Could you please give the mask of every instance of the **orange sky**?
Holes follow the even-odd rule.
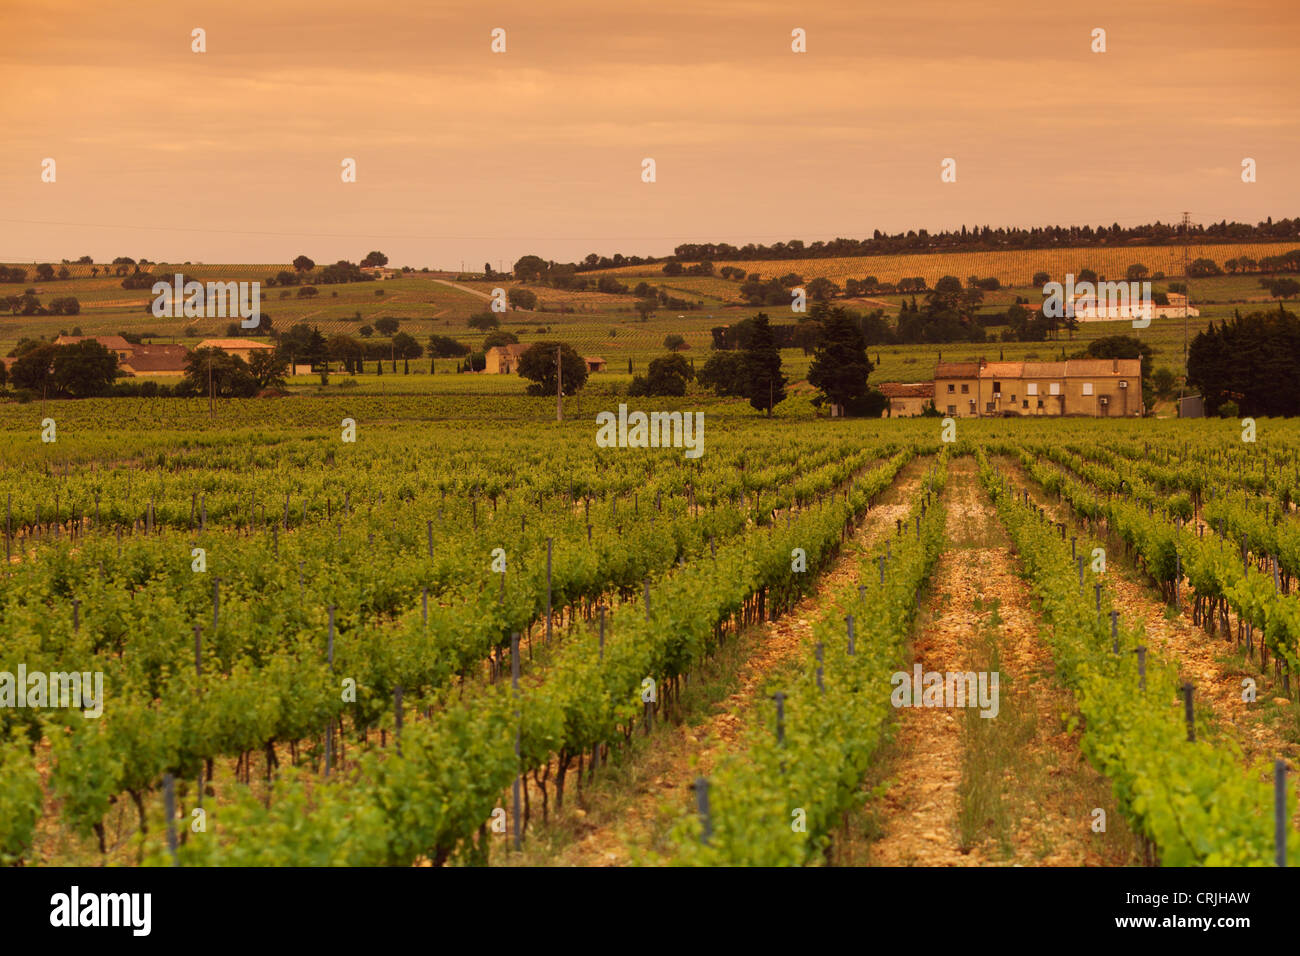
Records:
[[[894,3],[657,0],[654,4],[455,1],[383,4],[228,0],[111,4],[65,0],[6,0],[0,82],[6,120],[0,163],[0,261],[129,255],[159,260],[274,262],[304,252],[322,263],[382,249],[394,265],[479,268],[531,252],[566,261],[589,253],[665,254],[678,242],[806,240],[965,224],[1018,225],[1170,221],[1189,209],[1196,221],[1300,216],[1300,7],[1293,0],[1059,3],[914,1]],[[1242,157],[1258,161],[1258,183],[1240,182]],[[206,28],[208,53],[190,53],[192,28]],[[358,183],[340,182],[342,158],[357,159]],[[940,183],[939,163],[955,157],[959,181]],[[493,27],[507,29],[507,53],[488,50]],[[641,158],[656,158],[658,182],[641,183]],[[1108,53],[1090,52],[1092,28],[1106,28]],[[794,27],[808,31],[808,53],[789,51]],[[57,183],[39,181],[44,157],[57,161]]]

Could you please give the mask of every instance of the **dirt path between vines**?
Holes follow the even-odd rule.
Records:
[[[887,785],[884,796],[864,810],[875,839],[864,848],[852,833],[838,852],[838,862],[890,866],[1065,865],[1122,865],[1135,861],[1134,842],[1115,808],[1108,782],[1090,767],[1080,752],[1078,734],[1068,729],[1063,718],[1074,710],[1071,694],[1054,679],[1050,650],[1038,636],[1040,623],[1027,586],[1016,574],[1017,561],[993,508],[977,481],[975,462],[967,456],[951,462],[945,497],[949,546],[936,567],[913,645],[913,659],[925,671],[991,671],[1000,675],[997,716],[979,717],[979,708],[899,707],[897,733],[869,784]],[[1091,824],[1095,807],[1107,810],[1107,833],[1094,833]]]
[[[554,848],[547,864],[564,866],[623,865],[636,860],[642,852],[652,849],[676,816],[694,797],[690,786],[698,775],[708,775],[716,756],[734,743],[753,716],[753,709],[761,700],[757,692],[779,667],[791,660],[811,636],[814,622],[820,617],[823,600],[856,581],[856,569],[862,554],[895,529],[895,520],[904,517],[911,507],[930,458],[913,459],[900,472],[892,486],[881,495],[828,570],[821,574],[814,589],[778,621],[761,624],[761,636],[747,635],[750,645],[729,695],[713,702],[703,720],[657,730],[647,753],[634,757],[613,793],[588,792],[587,808],[570,811],[576,818],[577,836],[566,845]]]
[[[1286,698],[1272,676],[1261,671],[1257,658],[1246,660],[1238,650],[1235,641],[1225,640],[1221,632],[1212,636],[1192,622],[1191,605],[1185,589],[1180,598],[1181,613],[1171,619],[1164,601],[1155,594],[1139,569],[1121,553],[1118,539],[1106,544],[1099,528],[1093,534],[1108,548],[1107,577],[1115,607],[1126,622],[1144,622],[1147,647],[1178,664],[1181,679],[1193,683],[1196,708],[1209,708],[1217,727],[1240,745],[1248,763],[1283,757],[1293,769],[1298,759],[1296,706]],[[1046,496],[1041,486],[1029,479],[1017,461],[1006,460],[1004,471],[1058,522],[1065,522],[1068,528],[1081,529],[1068,502]],[[1256,702],[1243,702],[1243,679],[1256,680]]]

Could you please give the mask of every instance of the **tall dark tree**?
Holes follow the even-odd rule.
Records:
[[[1212,323],[1189,344],[1188,383],[1202,392],[1208,414],[1214,414],[1222,404],[1235,400],[1242,415],[1279,416],[1300,416],[1300,319],[1280,306],[1277,310],[1253,313],[1243,318],[1239,314],[1217,326]]]
[[[758,410],[766,410],[768,417],[772,416],[774,407],[787,398],[786,387],[787,380],[781,369],[781,357],[766,313],[758,313],[752,320],[753,333],[748,346],[743,352],[743,378],[746,395],[752,407]]]
[[[821,331],[808,375],[809,383],[821,390],[827,400],[843,414],[844,407],[865,396],[868,390],[868,376],[874,367],[867,356],[865,342],[856,322],[841,307],[830,310],[821,320]]]

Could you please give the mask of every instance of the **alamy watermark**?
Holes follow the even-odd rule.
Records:
[[[209,282],[205,284],[195,280],[185,281],[183,274],[175,274],[172,283],[161,281],[154,283],[151,290],[156,297],[152,305],[152,313],[155,317],[226,318],[240,317],[242,328],[256,328],[260,323],[260,283],[256,281]]]
[[[85,718],[99,718],[103,712],[103,672],[59,672],[27,671],[26,664],[19,664],[17,674],[0,670],[0,707],[82,709]]]
[[[617,414],[608,410],[597,414],[596,444],[600,447],[641,448],[657,448],[664,447],[685,448],[685,458],[699,458],[704,452],[704,412],[698,412],[628,412],[626,404],[620,403]]]
[[[913,673],[895,672],[890,679],[894,688],[890,699],[894,707],[958,708],[979,707],[981,718],[995,718],[999,711],[999,672],[924,672],[920,663],[914,665]]]
[[[1150,281],[1105,281],[1076,283],[1073,273],[1066,275],[1065,283],[1049,282],[1044,285],[1043,292],[1046,297],[1042,306],[1044,316],[1051,318],[1075,317],[1101,319],[1132,319],[1133,328],[1144,328],[1149,326],[1155,310]]]

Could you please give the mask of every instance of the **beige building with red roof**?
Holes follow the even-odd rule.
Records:
[[[936,366],[934,385],[934,406],[942,414],[954,417],[1045,416],[1134,417],[1143,414],[1140,359],[1076,359],[1054,362],[988,362],[981,360],[969,363],[941,363]]]
[[[127,375],[178,377],[184,374],[189,360],[189,350],[185,345],[160,344],[134,346],[130,355],[126,360],[120,362],[120,367]]]
[[[933,400],[934,394],[934,382],[922,382],[920,383],[883,383],[877,388],[888,400],[887,413],[888,417],[904,417],[920,415]]]
[[[485,355],[485,372],[491,374],[508,374],[514,372],[517,368],[519,358],[531,346],[521,343],[489,348]]]
[[[129,342],[120,335],[100,336],[82,336],[60,335],[55,339],[53,344],[57,346],[72,345],[88,340],[95,341],[110,351],[114,353],[120,362],[126,361],[134,350],[139,347]]]

